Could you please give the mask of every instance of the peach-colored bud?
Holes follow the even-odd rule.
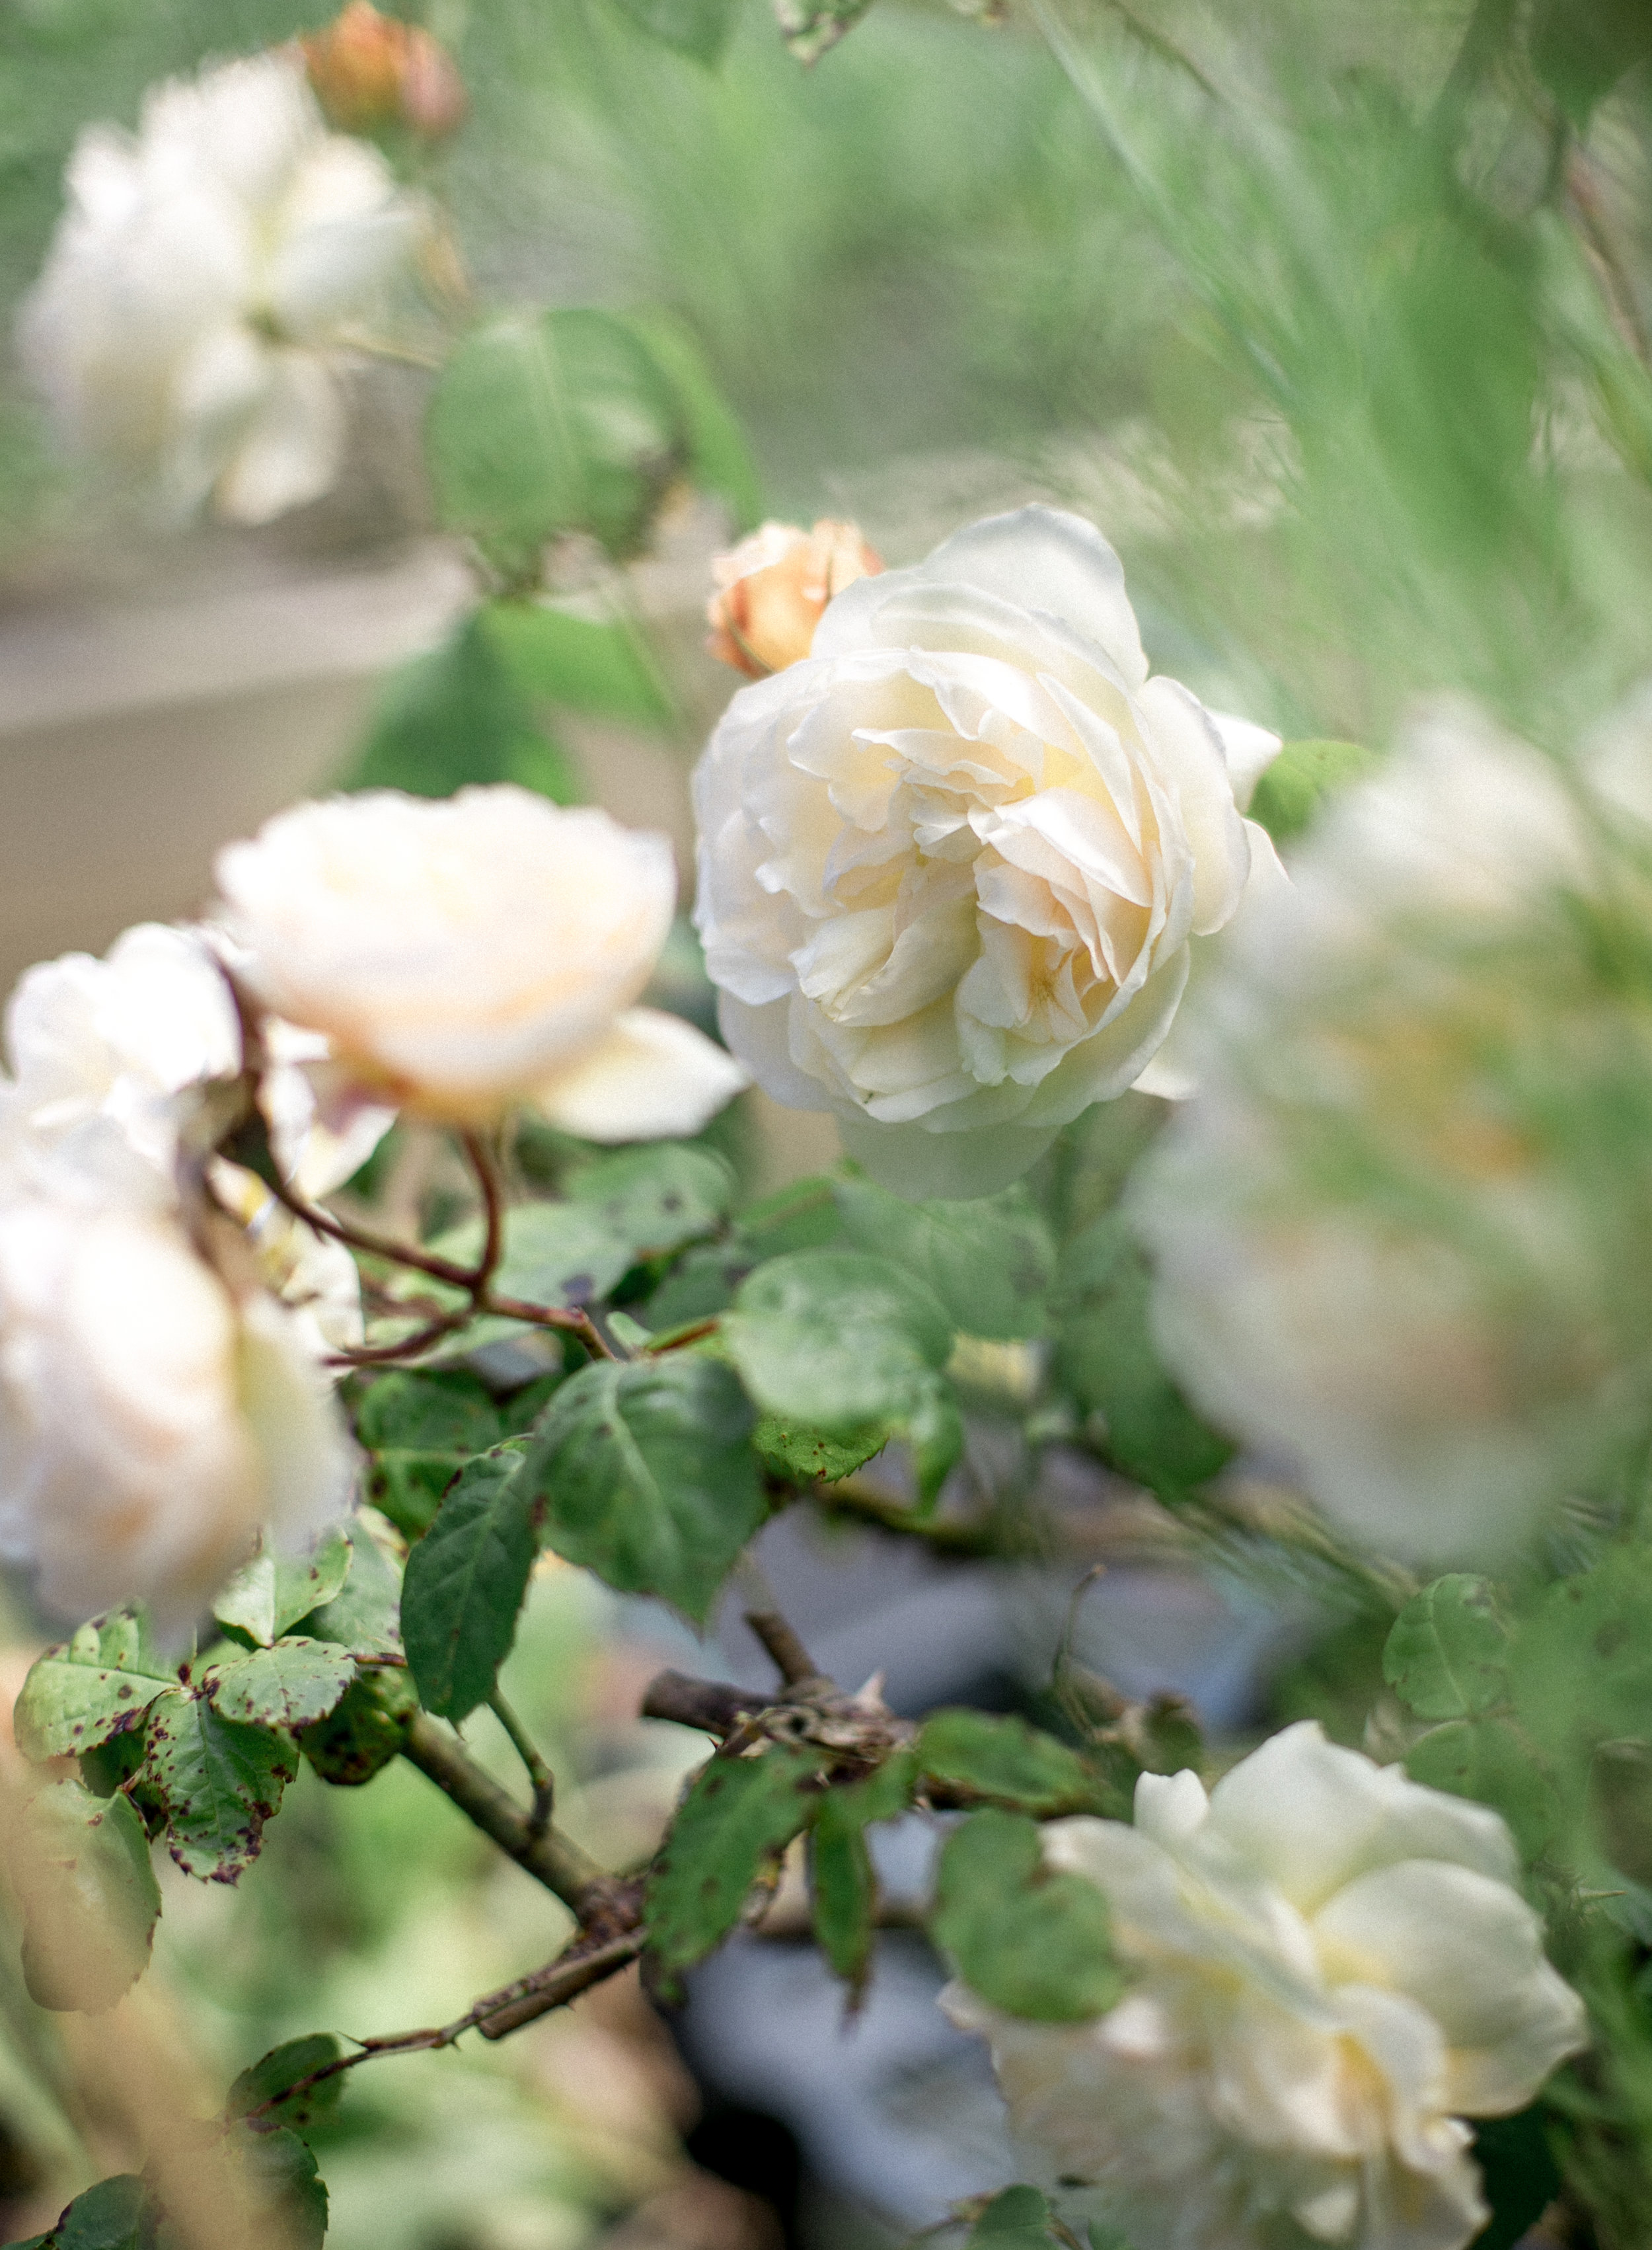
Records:
[[[425,30],[380,13],[369,0],[352,0],[326,30],[299,42],[312,86],[331,124],[344,131],[363,133],[401,122],[429,140],[443,137],[461,123],[468,107],[463,82],[451,56]]]
[[[714,558],[712,571],[718,589],[707,604],[708,652],[754,679],[781,670],[810,654],[816,626],[829,599],[857,579],[882,571],[881,560],[854,524],[821,519],[809,533],[796,526],[767,522],[730,552]]]

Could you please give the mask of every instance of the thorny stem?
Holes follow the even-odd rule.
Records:
[[[785,1684],[790,1687],[813,1682],[823,1677],[794,1628],[777,1611],[747,1610],[744,1619],[777,1667]]]
[[[533,1834],[542,1836],[548,1827],[554,1802],[554,1777],[534,1742],[502,1694],[497,1689],[487,1698],[490,1708],[511,1741],[527,1773],[533,1791],[533,1808],[528,1825]]]
[[[565,1953],[540,1970],[479,1998],[464,2015],[447,2025],[366,2039],[359,2043],[359,2052],[338,2059],[301,2078],[244,2114],[249,2122],[256,2121],[278,2107],[367,2061],[398,2054],[437,2051],[454,2045],[465,2032],[475,2028],[485,2039],[498,2039],[573,1998],[628,1966],[641,1952],[644,1942],[640,1931],[634,1930],[593,1945],[582,1935]]]

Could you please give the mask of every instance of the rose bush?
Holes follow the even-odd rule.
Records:
[[[148,1598],[162,1632],[177,1636],[264,1531],[279,1545],[299,1545],[348,1506],[354,1458],[328,1385],[293,1317],[255,1286],[237,1297],[169,1218],[112,1205],[87,1208],[30,1197],[0,1206],[0,1557],[31,1570],[41,1602],[75,1620],[125,1601]]]
[[[1335,805],[1292,859],[1292,883],[1248,920],[1202,997],[1194,1028],[1201,1084],[1133,1185],[1132,1208],[1159,1266],[1154,1316],[1165,1355],[1197,1401],[1366,1541],[1415,1558],[1492,1559],[1515,1549],[1576,1479],[1594,1476],[1644,1425],[1644,1340],[1649,1317],[1648,1127],[1652,1125],[1652,989],[1624,938],[1646,909],[1645,832],[1621,809],[1609,824],[1559,767],[1457,707],[1419,725],[1384,771]],[[1611,779],[1613,732],[1598,755],[1600,789]],[[1600,961],[1615,954],[1624,970],[1603,982]]]
[[[701,859],[697,914],[729,1046],[775,1100],[836,1113],[850,1151],[889,1186],[919,1196],[983,1194],[1015,1177],[1081,1109],[1147,1080],[1187,980],[1191,943],[1229,921],[1252,880],[1277,868],[1270,842],[1241,810],[1277,740],[1256,728],[1218,721],[1175,680],[1149,677],[1117,556],[1090,524],[1041,507],[978,523],[912,568],[862,578],[835,597],[816,631],[811,657],[736,694],[695,775]]]
[[[562,810],[513,785],[468,789],[440,803],[382,790],[298,806],[267,823],[256,839],[226,847],[217,861],[223,924],[249,986],[279,1015],[329,1039],[334,1067],[369,1094],[430,1117],[480,1122],[528,1100],[564,1128],[599,1141],[697,1131],[746,1080],[726,1053],[681,1020],[632,1005],[650,978],[671,923],[676,882],[669,842],[658,833],[627,832],[597,809]],[[640,1074],[648,1082],[646,1114],[631,1106]]]
[[[1055,1822],[1043,1831],[1046,1862],[1092,1881],[1109,1900],[1116,1954],[1132,1988],[1110,2013],[1077,2026],[1035,2024],[1003,2015],[955,1983],[943,1998],[955,2021],[988,2035],[1015,2131],[1064,2180],[1093,2183],[1136,2250],[1236,2250],[1275,2240],[1280,2222],[1292,2219],[1311,2240],[1357,2250],[1462,2250],[1488,2218],[1464,2118],[1503,2115],[1523,2109],[1557,2062],[1585,2044],[1582,2004],[1544,1958],[1541,1922],[1518,1894],[1519,1859],[1501,1817],[1326,1742],[1317,1722],[1301,1722],[1270,1739],[1206,1792],[1193,1772],[1139,1777],[1133,1826],[1085,1818]]]
[[[136,138],[106,125],[83,130],[67,170],[69,201],[44,271],[21,314],[23,357],[72,445],[153,474],[168,505],[188,511],[210,496],[221,515],[260,523],[325,492],[338,472],[345,426],[339,371],[354,329],[375,318],[387,290],[408,270],[426,224],[421,204],[398,187],[386,160],[371,144],[328,133],[296,55],[272,54],[231,63],[150,91]]]

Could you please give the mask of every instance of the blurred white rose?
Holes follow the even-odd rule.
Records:
[[[292,1315],[256,1288],[238,1301],[174,1220],[141,1209],[88,1208],[30,1197],[0,1206],[0,1558],[33,1571],[43,1604],[76,1619],[134,1599],[148,1601],[163,1633],[179,1634],[263,1532],[279,1545],[299,1545],[348,1508],[354,1473],[353,1452],[328,1387]]]
[[[1141,1081],[1166,1038],[1188,974],[1191,942],[1230,920],[1254,872],[1277,867],[1270,840],[1241,811],[1277,740],[1252,726],[1224,727],[1174,680],[1149,677],[1117,556],[1090,524],[1040,507],[980,522],[912,568],[859,578],[832,599],[814,634],[812,656],[735,694],[695,775],[701,863],[697,914],[729,1045],[773,1097],[791,1107],[836,1111],[850,1153],[898,1191],[934,1196],[983,1194],[1015,1177],[1084,1108]]]
[[[604,1142],[695,1132],[747,1081],[728,1054],[678,1019],[632,1005],[650,978],[670,926],[676,887],[670,845],[662,834],[626,831],[597,809],[562,810],[521,788],[472,788],[441,803],[381,791],[301,805],[270,821],[253,841],[230,845],[217,859],[223,920],[250,988],[282,1017],[327,1037],[335,1066],[369,1094],[430,1117],[479,1122],[527,1100],[570,1132]]]
[[[1645,1422],[1645,1340],[1652,1308],[1652,985],[1643,967],[1652,903],[1644,873],[1560,767],[1455,707],[1421,723],[1383,771],[1332,807],[1291,860],[1292,883],[1249,914],[1205,991],[1194,1025],[1201,1093],[1175,1119],[1133,1185],[1133,1211],[1159,1266],[1154,1317],[1167,1359],[1203,1407],[1365,1539],[1418,1561],[1495,1560],[1518,1545],[1573,1481],[1596,1474]]]
[[[172,507],[191,509],[210,496],[226,518],[260,523],[326,491],[337,473],[344,437],[340,355],[412,259],[426,221],[375,147],[327,132],[298,56],[272,53],[211,68],[193,81],[167,81],[147,94],[138,136],[99,125],[79,135],[65,176],[69,199],[42,275],[23,308],[20,334],[24,360],[73,445],[153,473]]]
[[[1325,1742],[1318,1722],[1302,1722],[1272,1738],[1206,1793],[1194,1773],[1139,1778],[1133,1826],[1084,1818],[1045,1828],[1046,1860],[1095,1882],[1109,1899],[1117,1956],[1132,1987],[1111,2013],[1078,2026],[1040,2025],[1000,2014],[955,1983],[943,1998],[955,2021],[988,2035],[1015,2129],[1060,2178],[1092,2183],[1136,2250],[1261,2250],[1291,2219],[1313,2240],[1355,2250],[1461,2250],[1488,2218],[1463,2118],[1508,2115],[1526,2106],[1555,2065],[1586,2044],[1582,2004],[1544,1958],[1540,1922],[1518,1893],[1519,1861],[1500,1817]]]
[[[5,1011],[5,1040],[12,1076],[0,1081],[0,1186],[93,1198],[106,1192],[147,1198],[159,1210],[173,1204],[180,1148],[211,1138],[210,1088],[241,1072],[244,1044],[235,1002],[216,954],[198,931],[145,923],[125,932],[101,959],[74,953],[34,966],[18,981]],[[285,1174],[307,1196],[325,1194],[358,1170],[392,1121],[393,1110],[362,1104],[332,1084],[326,1039],[271,1018],[259,1027],[267,1060],[260,1087],[274,1151]]]

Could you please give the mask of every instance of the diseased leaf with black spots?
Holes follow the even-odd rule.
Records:
[[[301,1638],[284,1637],[271,1647],[214,1663],[203,1669],[198,1683],[224,1718],[244,1724],[295,1730],[324,1718],[340,1702],[355,1674],[354,1660],[336,1646]]]
[[[737,1187],[732,1167],[714,1151],[667,1142],[598,1159],[576,1173],[568,1184],[569,1202],[595,1214],[629,1253],[628,1262],[667,1254],[714,1232],[728,1214]]]
[[[143,1619],[122,1611],[81,1626],[66,1643],[48,1650],[31,1668],[13,1709],[13,1732],[19,1751],[32,1760],[87,1751],[138,1726],[158,1695],[177,1684],[176,1672],[150,1647]]]
[[[822,1754],[809,1746],[771,1743],[753,1757],[715,1757],[694,1775],[647,1879],[644,1910],[650,1949],[668,1977],[688,1967],[711,1951],[735,1925],[749,1895],[764,1870],[808,1823]]]
[[[203,1694],[190,1693],[166,1697],[151,1715],[143,1776],[165,1806],[171,1855],[186,1872],[203,1881],[234,1882],[258,1853],[265,1823],[278,1812],[286,1784],[297,1776],[297,1753],[289,1741],[262,1728],[232,1722],[220,1715]]]
[[[307,1761],[321,1778],[338,1786],[360,1786],[370,1779],[400,1753],[419,1705],[417,1693],[409,1672],[400,1667],[365,1666],[335,1708],[320,1722],[299,1731],[297,1743]]]
[[[270,1646],[312,1610],[331,1600],[345,1584],[352,1563],[349,1536],[338,1528],[323,1534],[310,1555],[292,1556],[266,1551],[258,1555],[231,1579],[213,1605],[213,1613],[221,1624],[242,1632],[258,1646]]]
[[[282,2127],[302,2136],[335,2115],[344,2089],[345,2074],[341,2072],[294,2093],[291,2089],[343,2058],[344,2044],[333,2033],[312,2033],[280,2044],[237,2076],[225,2100],[225,2116],[234,2122],[256,2110],[255,2129]]]

